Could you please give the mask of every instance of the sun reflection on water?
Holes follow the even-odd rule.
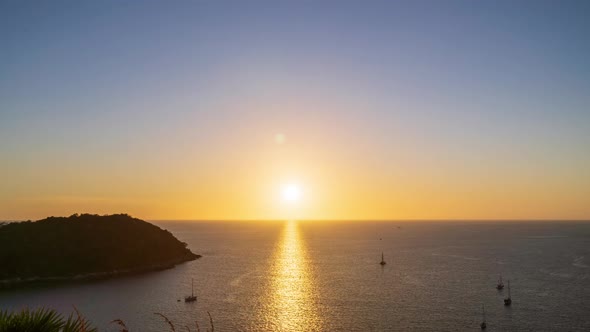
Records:
[[[307,255],[305,244],[300,235],[297,221],[288,221],[285,225],[281,240],[275,252],[271,274],[271,287],[269,295],[269,309],[267,319],[270,326],[273,330],[286,331],[314,331],[321,330],[321,321],[317,311],[314,282]]]

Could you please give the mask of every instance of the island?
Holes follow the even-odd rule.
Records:
[[[39,281],[59,281],[102,278],[171,268],[178,264],[201,258],[189,250],[186,243],[179,241],[168,231],[142,220],[123,214],[105,215],[75,214],[69,217],[51,217],[37,221],[12,222],[0,224],[0,286],[4,286]]]

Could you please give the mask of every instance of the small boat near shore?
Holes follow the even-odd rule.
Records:
[[[195,302],[197,299],[197,298],[194,294],[194,279],[192,279],[191,282],[191,294],[190,296],[186,296],[184,300],[187,303],[191,302]]]

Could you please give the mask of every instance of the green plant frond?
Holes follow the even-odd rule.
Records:
[[[63,315],[52,309],[40,308],[32,310],[27,308],[19,311],[0,310],[0,332],[96,332],[99,330],[91,326],[90,322],[80,314],[78,310],[74,306],[74,313],[71,313],[66,319]],[[153,313],[163,318],[172,332],[176,331],[175,326],[168,317],[161,313]],[[128,328],[121,319],[114,319],[111,323],[117,324],[122,332],[129,332]],[[214,332],[214,324],[211,314],[207,311],[208,316],[211,329],[205,329],[208,331]],[[199,323],[195,320],[196,332],[200,331]],[[184,326],[187,331],[191,332],[190,327]]]
[[[62,332],[97,332],[97,329],[91,327],[90,323],[78,312],[77,308],[74,307],[75,313],[77,315],[70,314],[68,318],[65,322]]]
[[[0,311],[0,332],[95,332],[98,330],[92,327],[89,322],[76,311],[76,317],[72,314],[66,319],[59,313],[52,309],[40,308],[35,310],[25,309],[13,312],[5,311]]]
[[[54,310],[41,308],[31,311],[30,309],[26,309],[16,312],[12,312],[4,311],[0,312],[0,332],[55,332],[60,330],[63,324],[62,316]]]

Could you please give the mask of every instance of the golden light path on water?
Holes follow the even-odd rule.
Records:
[[[286,221],[280,241],[275,251],[271,273],[271,288],[269,293],[269,309],[267,313],[267,320],[272,330],[281,331],[314,331],[321,330],[321,319],[317,309],[316,300],[316,291],[313,276],[307,255],[305,243],[300,235],[299,226],[296,221]]]

